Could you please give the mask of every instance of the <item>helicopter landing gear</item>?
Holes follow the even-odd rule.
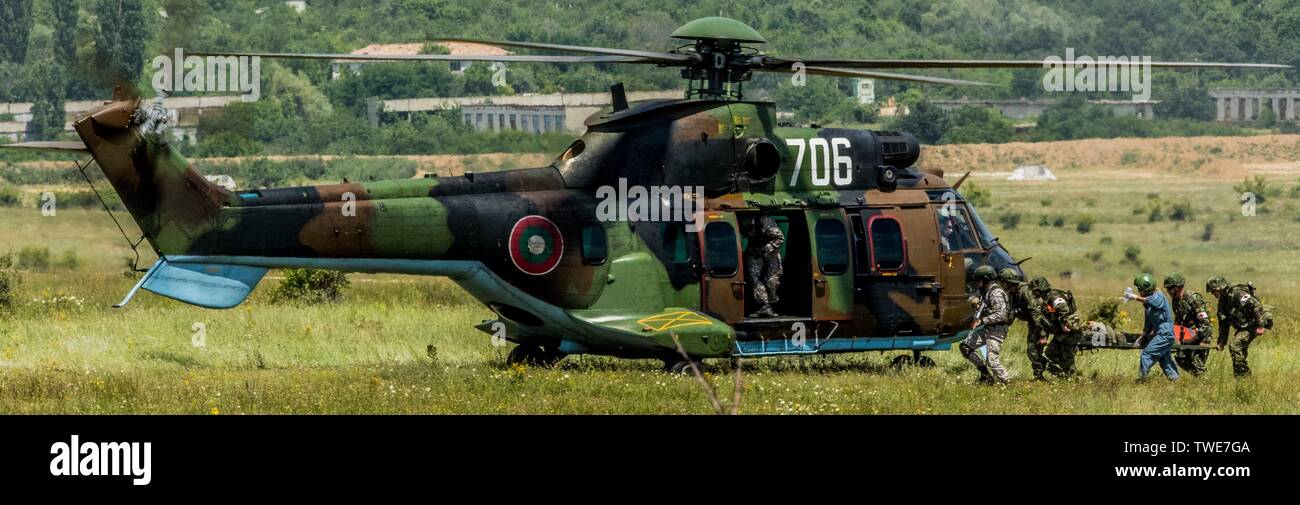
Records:
[[[690,366],[692,362],[679,357],[674,359],[664,359],[664,371],[670,374],[691,374],[692,372]],[[695,365],[697,368],[701,367],[701,362],[695,361]]]
[[[892,360],[891,365],[896,368],[901,368],[907,366],[915,366],[923,368],[930,368],[936,366],[936,364],[931,357],[925,356],[919,351],[913,351],[912,355],[902,355],[898,356]]]
[[[564,358],[565,354],[553,349],[548,349],[532,344],[520,344],[510,351],[506,359],[508,365],[521,365],[548,368],[554,365],[560,360]]]

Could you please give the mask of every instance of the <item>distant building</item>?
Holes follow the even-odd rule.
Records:
[[[1026,119],[1039,116],[1048,108],[1056,104],[1058,100],[1052,99],[1036,99],[1032,100],[1023,98],[1018,100],[996,100],[974,99],[942,100],[931,100],[930,103],[946,111],[952,111],[965,106],[989,107],[996,109],[1005,117],[1013,119]],[[1088,100],[1091,104],[1104,106],[1111,109],[1116,115],[1127,116],[1135,116],[1147,119],[1154,118],[1153,107],[1158,101],[1147,100],[1143,101],[1121,100]]]
[[[860,79],[854,79],[854,91],[853,95],[859,104],[864,105],[875,103],[875,80],[862,78]]]
[[[572,94],[528,94],[501,96],[483,96],[436,98],[418,98],[383,100],[382,109],[385,113],[407,114],[440,110],[461,109],[462,122],[473,127],[478,131],[499,131],[503,129],[512,129],[536,133],[556,131],[580,132],[585,129],[584,122],[589,116],[610,105],[610,93],[576,93]],[[683,94],[681,90],[627,92],[629,101],[682,98]]]
[[[196,134],[199,121],[204,114],[213,112],[233,102],[240,102],[242,95],[224,95],[222,96],[187,97],[171,97],[164,99],[164,106],[169,112],[168,128],[176,141],[193,144],[197,141]],[[32,102],[0,103],[0,116],[9,116],[13,120],[0,122],[0,138],[5,138],[15,142],[24,141],[27,125],[32,119]],[[72,132],[71,122],[83,116],[88,112],[107,102],[98,100],[65,102],[65,131]]]
[[[508,55],[513,53],[499,47],[490,45],[466,42],[452,42],[437,41],[426,43],[373,44],[353,51],[349,54],[364,55],[408,56],[419,55],[426,45],[442,46],[448,50],[448,54],[455,55]],[[332,79],[339,79],[345,69],[355,74],[359,72],[364,65],[377,62],[371,61],[338,59],[332,61]],[[473,61],[449,61],[449,69],[455,73],[461,73],[472,65]]]
[[[1216,102],[1216,121],[1242,121],[1255,119],[1265,107],[1272,110],[1278,121],[1296,121],[1300,116],[1300,89],[1283,89],[1261,90],[1239,89],[1214,89],[1209,92],[1210,97]]]
[[[561,106],[522,106],[484,104],[464,106],[461,110],[463,122],[480,132],[487,131],[516,130],[532,133],[565,131],[565,109]]]

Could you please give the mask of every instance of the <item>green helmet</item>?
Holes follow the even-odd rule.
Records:
[[[1017,283],[1021,283],[1022,278],[1019,272],[1012,268],[1008,267],[1009,268],[1004,268],[998,272],[999,279],[1006,282]]]
[[[1206,292],[1215,291],[1221,291],[1227,288],[1228,283],[1226,279],[1220,276],[1214,276],[1209,279],[1206,284]]]
[[[997,273],[991,266],[985,265],[977,267],[974,273],[974,279],[980,281],[989,281],[997,279]]]
[[[1185,284],[1185,279],[1180,273],[1174,272],[1167,275],[1164,279],[1163,284],[1165,288],[1183,287]]]
[[[1148,293],[1153,292],[1156,288],[1154,277],[1148,273],[1142,273],[1135,278],[1133,284],[1142,293]]]
[[[1030,289],[1037,293],[1045,292],[1051,289],[1051,285],[1045,277],[1039,276],[1032,279],[1029,284]]]

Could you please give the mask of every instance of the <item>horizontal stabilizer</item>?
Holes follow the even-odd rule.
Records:
[[[36,151],[57,152],[73,152],[88,153],[89,151],[83,143],[79,142],[51,141],[34,141],[30,142],[7,144],[1,144],[0,148],[11,149],[20,149]]]
[[[206,263],[171,263],[162,258],[146,275],[138,287],[176,300],[206,308],[221,309],[234,307],[244,301],[268,271],[264,267]]]

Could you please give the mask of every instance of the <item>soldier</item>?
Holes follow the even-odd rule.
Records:
[[[1158,361],[1167,378],[1172,381],[1179,380],[1179,375],[1171,352],[1174,341],[1173,325],[1174,315],[1167,298],[1157,290],[1153,276],[1146,272],[1135,278],[1134,285],[1139,291],[1136,295],[1131,292],[1124,293],[1127,299],[1138,300],[1144,304],[1145,312],[1143,338],[1147,343],[1141,353],[1139,374],[1139,381],[1144,381],[1152,365]]]
[[[1216,348],[1222,351],[1226,342],[1233,362],[1234,377],[1248,376],[1251,372],[1247,360],[1249,346],[1254,339],[1264,334],[1267,329],[1272,329],[1272,318],[1269,311],[1254,294],[1254,287],[1248,284],[1229,285],[1223,277],[1215,276],[1208,280],[1206,286],[1207,293],[1217,298],[1218,302],[1219,334]],[[1234,330],[1230,339],[1229,326]]]
[[[768,318],[778,315],[772,310],[771,304],[778,302],[777,293],[782,273],[781,248],[784,242],[784,236],[775,219],[770,216],[763,216],[754,223],[749,237],[746,268],[748,281],[753,287],[753,298],[760,308],[749,317]]]
[[[1027,322],[1027,344],[1026,353],[1031,364],[1034,380],[1044,380],[1043,374],[1047,366],[1047,360],[1043,353],[1047,343],[1047,337],[1043,332],[1036,312],[1039,302],[1029,285],[1023,282],[1019,273],[1014,268],[1004,268],[999,273],[999,278],[1004,289],[1008,294],[1013,318]]]
[[[981,300],[970,334],[959,346],[962,353],[980,372],[979,383],[1008,383],[1010,378],[1000,359],[1000,348],[1006,336],[1011,317],[1007,294],[997,281],[997,274],[991,266],[984,265],[977,268],[973,277],[980,286],[981,292]],[[986,347],[987,358],[982,358],[979,352],[979,347]]]
[[[1043,352],[1047,362],[1047,371],[1062,377],[1071,377],[1077,374],[1075,360],[1084,325],[1078,313],[1075,301],[1071,292],[1052,288],[1049,282],[1044,277],[1037,277],[1031,281],[1030,287],[1037,299],[1036,311],[1035,317],[1044,336],[1037,341],[1041,344],[1049,334],[1052,338]]]
[[[1183,343],[1196,345],[1210,340],[1213,335],[1213,331],[1205,300],[1199,293],[1185,291],[1185,280],[1178,272],[1167,275],[1163,283],[1171,302],[1174,314],[1174,323],[1195,331],[1194,339]],[[1199,376],[1206,372],[1206,363],[1209,353],[1208,349],[1184,349],[1178,351],[1175,360],[1179,367],[1195,376]]]

